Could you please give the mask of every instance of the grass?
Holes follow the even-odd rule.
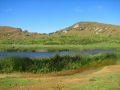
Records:
[[[0,90],[6,90],[6,89],[15,87],[22,86],[31,85],[35,83],[37,81],[31,80],[27,80],[19,78],[7,77],[3,78],[0,78]]]
[[[92,56],[91,55],[87,56],[72,55],[68,55],[62,56],[56,55],[52,57],[46,58],[34,58],[18,57],[6,57],[0,58],[0,72],[2,73],[7,72],[5,73],[14,72],[23,72],[40,73],[45,73],[56,72],[60,71],[73,70],[78,69],[82,71],[86,69],[91,68],[103,66],[108,65],[115,64],[117,59],[120,58],[120,54],[118,52],[117,54],[113,53],[111,54],[99,54]]]
[[[0,80],[0,86],[4,86],[2,85],[9,86],[15,86],[26,85],[34,83],[35,82],[31,80],[27,80],[16,78],[11,78],[13,77],[9,78],[11,77],[7,77],[3,79],[2,77]]]
[[[101,48],[110,49],[108,48],[120,50],[120,44],[119,46],[120,42],[120,37],[115,35],[111,35],[111,36],[102,34],[98,35],[93,34],[93,35],[86,32],[86,30],[84,34],[80,34],[83,32],[79,31],[80,32],[76,31],[74,31],[76,32],[72,32],[69,34],[60,34],[50,35],[52,36],[46,35],[40,36],[37,38],[28,37],[24,38],[12,38],[10,39],[4,38],[0,40],[0,51],[5,52],[10,52],[14,51],[23,52],[21,51],[26,52],[33,52],[50,51],[57,51],[74,50],[81,50],[92,49]]]
[[[115,69],[116,65],[112,65],[114,66],[108,66],[104,68],[96,70],[83,72],[82,73],[78,73],[71,75],[64,76],[58,77],[54,77],[48,76],[50,77],[43,77],[45,76],[40,77],[40,76],[36,74],[36,78],[33,74],[33,76],[30,76],[28,73],[27,75],[24,79],[24,73],[19,75],[20,74],[16,74],[16,78],[10,77],[7,76],[7,77],[0,79],[0,90],[8,90],[6,89],[13,90],[20,90],[18,89],[25,90],[47,90],[45,89],[54,90],[119,90],[120,88],[120,65],[117,65],[117,69],[116,67]],[[105,68],[108,68],[109,71],[108,72]],[[18,79],[17,75],[20,76]]]
[[[27,58],[23,57],[25,58],[21,57],[2,57],[4,58],[0,58],[0,71],[3,72],[10,72],[15,71],[22,72],[28,70],[30,65],[31,65],[32,61],[31,59]]]
[[[24,45],[10,44],[0,44],[0,51],[3,52],[41,52],[56,51],[62,51],[77,50],[85,50],[100,49],[107,49],[120,50],[120,45],[116,43],[96,43],[98,44],[94,44],[80,45],[39,45],[35,44],[31,45]]]

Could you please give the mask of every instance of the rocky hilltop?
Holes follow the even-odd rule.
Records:
[[[92,32],[95,34],[102,34],[100,33],[105,34],[109,35],[107,34],[112,35],[120,35],[120,26],[108,24],[99,23],[95,22],[81,22],[77,23],[71,26],[56,32],[57,33],[62,34],[63,33],[67,33],[65,34],[73,32],[71,33],[73,33],[77,32],[79,34],[85,32],[86,33],[87,32],[91,33]],[[81,32],[78,32],[79,30]]]

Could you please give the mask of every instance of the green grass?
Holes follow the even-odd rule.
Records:
[[[115,53],[111,54],[98,54],[93,56],[89,55],[89,56],[71,55],[67,55],[63,56],[56,55],[52,57],[46,58],[33,58],[17,57],[8,57],[0,58],[0,70],[1,74],[3,72],[25,72],[40,73],[44,73],[55,72],[67,70],[73,70],[78,69],[82,71],[85,69],[97,67],[108,65],[115,64],[118,59],[120,58],[120,54],[118,53]]]
[[[31,85],[37,82],[34,80],[27,80],[19,78],[6,77],[4,78],[0,78],[0,88],[1,90],[5,90],[15,87],[22,86]]]
[[[75,32],[77,31],[73,32],[69,34],[66,34],[62,33],[64,34],[52,35],[51,36],[47,35],[43,36],[39,35],[40,36],[35,38],[33,37],[25,37],[24,39],[23,35],[20,39],[20,37],[18,38],[13,38],[13,37],[9,39],[8,38],[10,37],[5,37],[0,40],[0,44],[24,44],[22,45],[29,44],[37,44],[44,45],[42,44],[47,45],[70,45],[68,44],[73,45],[73,44],[76,45],[83,45],[87,44],[100,43],[105,43],[103,42],[112,43],[120,43],[119,38],[120,40],[120,37],[116,35],[112,35],[110,36],[106,34],[107,35],[102,34],[98,35],[92,34],[89,33],[89,31],[82,34],[82,32],[78,31],[80,32]]]
[[[13,78],[8,77],[4,78],[1,78],[0,81],[0,86],[15,86],[28,85],[33,83],[35,82],[31,80],[27,80],[18,78]]]
[[[12,71],[24,72],[30,68],[28,67],[32,64],[32,60],[28,58],[24,57],[2,57],[4,58],[0,58],[0,72],[14,72]]]
[[[22,38],[24,37],[14,38],[8,39],[8,36],[7,38],[5,37],[1,39],[0,40],[0,51],[5,52],[11,52],[15,51],[22,52],[33,52],[50,51],[57,51],[74,50],[79,50],[96,49],[113,49],[120,50],[120,39],[119,35],[110,35],[112,36],[101,34],[98,35],[94,34],[89,34],[89,31],[84,31],[83,35],[81,31],[76,31],[68,34],[62,34],[48,35],[43,35],[35,38],[33,37],[28,37]]]
[[[85,50],[100,49],[107,49],[120,50],[120,45],[116,43],[96,43],[98,44],[94,44],[80,45],[39,45],[35,44],[31,45],[24,45],[10,44],[0,44],[0,51],[3,52],[41,52],[56,51],[62,51],[77,50]]]

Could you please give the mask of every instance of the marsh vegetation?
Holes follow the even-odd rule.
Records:
[[[14,72],[23,72],[40,73],[46,73],[62,71],[69,70],[73,70],[78,69],[82,71],[85,69],[94,68],[106,65],[116,64],[116,60],[120,58],[120,54],[119,53],[115,54],[117,53],[110,53],[112,54],[108,53],[110,54],[104,54],[90,55],[86,56],[82,55],[63,55],[65,56],[56,55],[52,57],[44,58],[36,58],[20,57],[4,57],[0,58],[0,72],[2,73],[7,72],[5,73]]]

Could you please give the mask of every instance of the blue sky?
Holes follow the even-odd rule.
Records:
[[[120,25],[120,0],[0,0],[0,26],[11,26],[19,28],[21,28],[24,30],[28,30],[29,32],[33,32],[46,33],[53,32],[60,29],[64,28],[73,24],[77,22],[84,21],[92,21],[106,23]]]

